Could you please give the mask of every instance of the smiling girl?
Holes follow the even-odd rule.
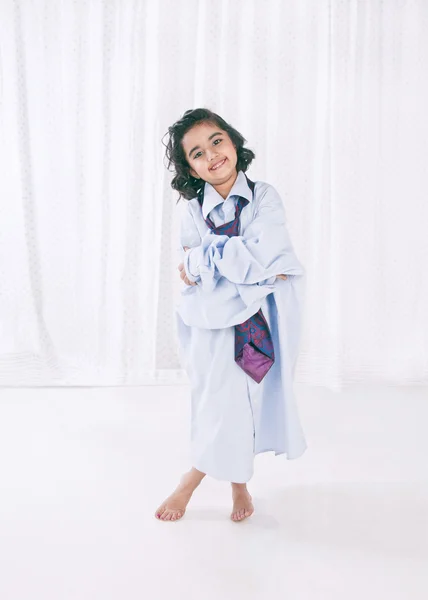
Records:
[[[206,475],[231,483],[233,507],[230,518],[239,522],[254,513],[252,498],[246,485],[253,475],[254,455],[271,450],[288,458],[300,457],[307,448],[293,396],[292,384],[299,340],[303,269],[296,257],[287,230],[283,203],[276,189],[268,183],[249,179],[246,172],[256,154],[244,146],[245,138],[218,115],[204,108],[186,111],[181,119],[170,127],[166,155],[176,174],[170,184],[188,202],[181,221],[180,240],[182,261],[178,268],[183,287],[176,315],[180,346],[180,356],[191,383],[191,469],[183,475],[177,488],[159,507],[155,514],[159,520],[173,521],[181,518],[194,491]]]

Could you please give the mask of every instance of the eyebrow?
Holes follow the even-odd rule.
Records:
[[[208,137],[208,141],[212,139],[214,136],[218,135],[222,135],[222,132],[215,132]],[[194,146],[196,147],[192,148],[188,154],[189,157],[195,150],[199,148],[199,146]]]

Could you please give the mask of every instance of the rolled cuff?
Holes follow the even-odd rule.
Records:
[[[190,282],[196,282],[201,279],[199,271],[199,266],[198,253],[194,251],[197,250],[197,246],[186,251],[184,255],[183,263],[186,274]]]

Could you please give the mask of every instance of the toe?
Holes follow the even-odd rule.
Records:
[[[159,506],[155,513],[156,518],[161,518],[162,515],[165,509],[165,505],[160,505],[162,506]]]

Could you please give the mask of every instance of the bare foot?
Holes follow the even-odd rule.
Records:
[[[180,482],[175,491],[157,508],[155,515],[157,519],[165,521],[175,521],[183,517],[187,505],[194,491],[201,481],[205,474],[193,468],[192,470],[184,474],[181,478]]]
[[[252,503],[252,498],[248,491],[245,487],[238,487],[232,484],[233,509],[230,516],[231,520],[236,521],[241,521],[246,518],[252,515],[254,511],[254,507]]]

